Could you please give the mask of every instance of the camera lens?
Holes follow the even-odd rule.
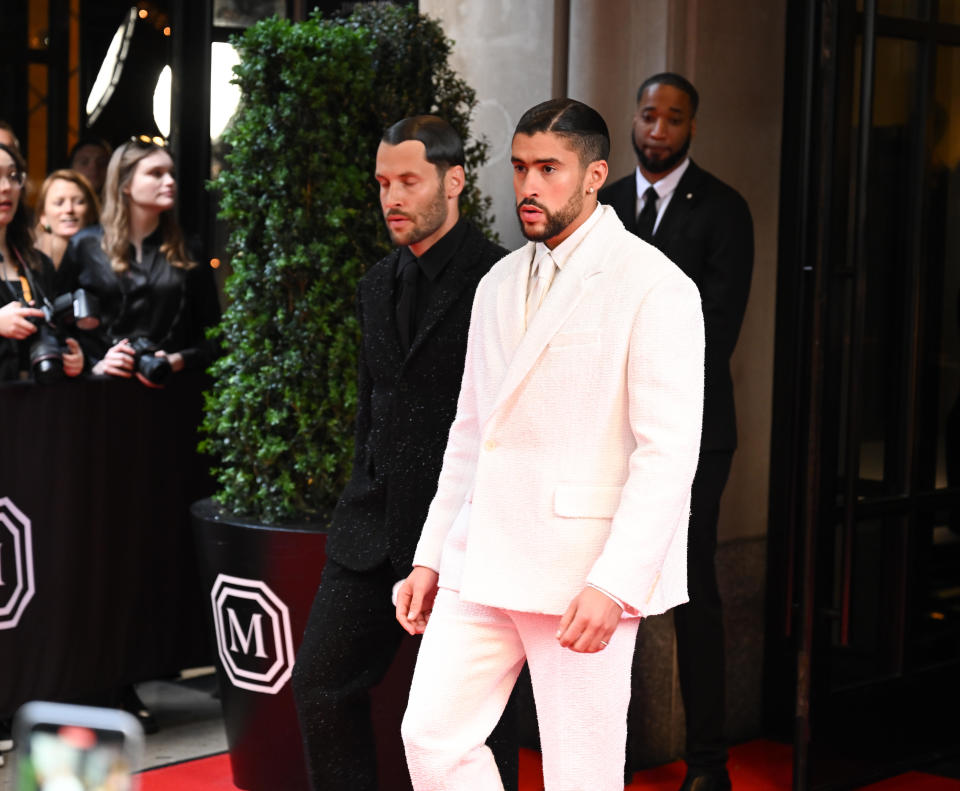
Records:
[[[159,349],[148,338],[140,337],[132,340],[131,344],[136,352],[134,362],[137,372],[150,383],[158,385],[163,384],[172,371],[169,361],[164,357],[156,357],[155,352]]]
[[[40,325],[36,334],[36,338],[29,347],[29,356],[32,373],[35,380],[40,383],[47,384],[57,381],[63,377],[62,349],[53,331],[47,325]]]
[[[167,378],[172,370],[168,360],[162,357],[157,357],[151,354],[142,354],[139,359],[137,364],[139,372],[149,381],[154,384],[162,384]]]

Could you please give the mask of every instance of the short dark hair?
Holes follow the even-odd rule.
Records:
[[[557,98],[539,104],[526,111],[520,119],[514,133],[530,135],[541,132],[549,132],[568,139],[578,154],[582,166],[585,167],[592,162],[607,159],[610,149],[610,139],[607,125],[602,117],[597,111],[583,103],[569,98]]]
[[[435,115],[419,115],[406,118],[393,124],[383,133],[382,142],[392,145],[396,145],[413,139],[424,144],[426,160],[437,168],[441,176],[451,167],[465,165],[464,147],[460,134],[445,120]]]
[[[659,84],[669,85],[682,91],[688,95],[691,106],[691,117],[695,117],[698,108],[699,100],[699,95],[696,89],[691,82],[681,75],[671,72],[663,72],[651,76],[645,79],[638,89],[636,101],[640,103],[643,93],[650,85]]]
[[[82,136],[71,148],[67,159],[68,163],[72,166],[73,161],[80,149],[88,146],[92,146],[100,148],[106,153],[108,157],[112,155],[113,150],[111,145],[107,141],[102,138],[93,136]]]

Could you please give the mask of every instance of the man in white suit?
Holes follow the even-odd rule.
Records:
[[[484,739],[496,723],[525,659],[529,664],[537,707],[546,791],[622,791],[631,659],[639,617],[660,613],[686,600],[686,535],[691,485],[698,458],[703,392],[703,321],[697,287],[661,253],[626,230],[611,207],[599,205],[595,195],[606,179],[610,136],[600,114],[578,101],[557,98],[526,111],[511,144],[517,213],[528,244],[499,261],[482,280],[474,298],[462,386],[438,484],[414,558],[414,569],[398,590],[397,619],[409,633],[425,632],[402,729],[411,777],[416,791],[499,791],[503,786]]]

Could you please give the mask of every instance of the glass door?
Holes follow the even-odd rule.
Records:
[[[774,443],[770,554],[771,573],[767,681],[769,723],[782,732],[792,731],[796,749],[795,788],[843,788],[912,766],[959,748],[960,734],[955,713],[960,697],[960,192],[960,11],[955,3],[916,0],[864,0],[860,2],[796,4],[790,22],[800,41],[789,48],[787,118],[800,128],[785,135],[785,162],[796,162],[784,174],[775,420],[782,434]]]

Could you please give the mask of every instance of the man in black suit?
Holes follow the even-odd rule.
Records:
[[[384,218],[396,249],[369,270],[358,285],[358,312],[362,333],[353,472],[335,510],[327,542],[327,561],[294,668],[293,685],[311,782],[317,791],[372,791],[377,788],[376,749],[371,719],[369,691],[384,677],[398,649],[404,632],[397,628],[391,596],[394,585],[410,572],[415,547],[436,486],[460,388],[473,295],[480,279],[506,251],[487,240],[475,226],[460,217],[458,203],[465,181],[463,144],[453,127],[436,116],[417,116],[397,122],[385,132],[377,152],[376,173]],[[516,740],[501,757],[516,778]],[[410,786],[403,776],[396,787]]]
[[[680,75],[665,73],[649,77],[639,88],[631,136],[638,161],[637,171],[600,190],[599,201],[612,205],[626,226],[662,251],[696,283],[701,294],[706,336],[704,414],[700,459],[693,487],[688,552],[689,603],[674,610],[679,672],[687,724],[686,751],[687,773],[681,791],[707,791],[730,789],[724,734],[725,690],[724,631],[715,567],[719,506],[736,444],[736,423],[729,361],[737,340],[747,302],[753,262],[753,228],[749,207],[737,191],[697,166],[687,155],[695,131],[698,94],[692,84]]]

